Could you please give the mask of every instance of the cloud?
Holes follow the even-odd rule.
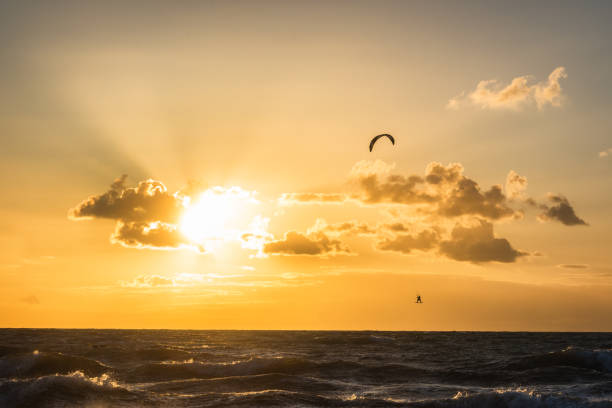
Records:
[[[468,214],[475,215],[479,215],[494,220],[500,219],[513,216],[518,216],[517,212],[508,206],[506,198],[502,191],[501,187],[497,185],[493,186],[488,190],[482,191],[476,182],[467,178],[463,178],[456,184],[446,198],[441,201],[439,205],[439,212],[446,216],[459,216]]]
[[[359,178],[366,177],[370,175],[383,175],[388,174],[395,168],[395,164],[389,164],[381,160],[377,160],[373,161],[367,160],[362,160],[354,164],[350,172],[351,177]]]
[[[475,90],[468,94],[464,92],[448,101],[446,108],[456,110],[462,106],[470,104],[485,109],[503,109],[520,110],[529,106],[534,106],[541,109],[547,105],[555,107],[561,106],[562,100],[562,89],[560,83],[561,79],[567,78],[565,68],[561,66],[554,69],[549,75],[546,81],[530,84],[531,76],[523,76],[515,77],[509,84],[505,85],[494,79],[480,81],[477,85]]]
[[[169,287],[173,287],[177,286],[177,282],[172,278],[167,277],[158,275],[143,275],[138,276],[131,281],[121,281],[119,282],[122,287],[131,288],[148,288]]]
[[[409,226],[399,223],[385,225],[388,229],[391,225],[392,230],[403,232],[389,237],[385,237],[377,243],[376,248],[383,251],[393,251],[408,254],[415,250],[424,251],[436,250],[440,254],[457,261],[477,263],[494,262],[515,262],[517,258],[528,254],[513,248],[507,240],[502,238],[495,238],[493,231],[493,224],[485,220],[477,218],[471,220],[471,224],[466,226],[457,223],[449,234],[438,226],[431,226],[417,233],[404,233],[410,230]]]
[[[560,195],[550,194],[548,198],[553,203],[552,207],[542,203],[539,207],[545,211],[537,217],[542,221],[547,221],[556,220],[568,226],[583,225],[588,225],[585,221],[577,216],[573,208],[566,197]]]
[[[520,198],[524,197],[524,193],[528,185],[527,178],[519,175],[514,170],[510,170],[506,178],[505,191],[508,198],[513,199]]]
[[[534,85],[534,99],[539,109],[548,104],[555,107],[559,107],[561,104],[561,99],[562,89],[559,82],[562,79],[568,78],[564,67],[557,67],[549,74],[547,82]]]
[[[311,255],[320,256],[344,254],[350,253],[350,250],[340,240],[328,237],[324,232],[316,232],[307,234],[303,234],[295,231],[288,231],[282,239],[268,242],[262,247],[265,254],[282,255]]]
[[[326,204],[341,204],[349,200],[348,196],[344,194],[326,193],[286,193],[281,195],[278,201],[280,205],[305,204],[315,204],[319,205]]]
[[[119,281],[120,286],[127,288],[147,289],[148,288],[183,288],[192,287],[198,285],[217,286],[240,285],[236,282],[228,283],[222,282],[225,280],[230,280],[245,276],[241,274],[189,273],[178,273],[172,276],[142,274],[129,281]],[[207,289],[198,289],[202,291]]]
[[[391,238],[385,238],[376,244],[377,249],[385,251],[393,251],[407,254],[414,250],[427,251],[436,247],[440,240],[439,233],[434,230],[424,230],[419,233],[414,235],[406,234],[399,234]]]
[[[612,153],[612,148],[609,148],[599,152],[598,156],[601,158],[604,158],[610,156]]]
[[[169,194],[163,183],[151,179],[139,182],[137,187],[129,188],[125,186],[126,174],[112,182],[108,191],[100,195],[90,197],[80,203],[69,211],[69,218],[74,219],[102,218],[118,220],[125,222],[157,222],[176,223],[185,207],[181,196]]]
[[[323,219],[317,219],[314,226],[309,229],[308,234],[322,232],[331,235],[373,235],[377,233],[377,229],[365,223],[362,223],[354,220],[333,224],[329,224]]]
[[[204,253],[204,248],[200,245],[195,245],[180,232],[175,225],[158,222],[149,223],[135,222],[130,222],[126,223],[119,221],[116,226],[115,231],[111,237],[111,242],[120,244],[126,247],[132,248],[165,249],[192,248]]]
[[[408,232],[409,228],[404,224],[400,222],[397,222],[389,224],[384,224],[383,227],[384,228],[394,232]]]
[[[589,265],[585,264],[561,264],[557,265],[558,268],[575,269],[585,269],[589,268]]]
[[[361,201],[370,204],[384,202],[389,202],[407,204],[413,204],[431,202],[436,199],[417,188],[425,182],[421,176],[409,176],[405,177],[397,174],[390,174],[391,166],[382,166],[380,160],[375,162],[363,161],[358,162],[353,168],[352,175],[359,184],[364,194],[360,197]]]
[[[493,262],[502,262],[506,263],[515,262],[517,258],[528,254],[517,250],[512,247],[508,240],[501,238],[494,238],[493,225],[485,220],[479,220],[477,225],[470,227],[465,227],[460,225],[456,225],[451,233],[450,239],[440,242],[439,249],[440,253],[452,259],[459,261],[466,261],[474,263]]]
[[[40,304],[40,303],[39,299],[35,296],[33,295],[29,295],[31,296],[27,296],[20,299],[20,301],[26,303],[30,305],[36,305]]]
[[[240,237],[246,233],[262,238],[243,241],[243,248],[260,250],[264,239],[268,238],[267,227],[268,219],[257,215],[251,216],[242,205],[247,204],[259,204],[255,197],[256,192],[244,190],[239,187],[212,187],[204,190],[202,184],[192,182],[185,188],[173,194],[169,193],[162,182],[151,179],[139,182],[136,187],[127,187],[125,183],[127,176],[124,175],[114,181],[105,193],[91,196],[69,210],[69,218],[74,220],[100,218],[116,220],[115,232],[111,235],[111,242],[131,248],[145,249],[191,249],[202,253],[211,242],[241,241]],[[239,211],[241,216],[235,216]]]
[[[466,215],[476,215],[495,220],[510,217],[516,217],[521,214],[509,206],[507,198],[499,185],[495,185],[487,190],[482,190],[477,182],[463,175],[463,165],[456,163],[452,163],[446,166],[436,162],[432,162],[427,166],[424,176],[392,174],[387,166],[381,174],[374,171],[353,173],[363,193],[360,199],[366,204],[385,203],[392,203],[409,205],[422,204],[430,204],[428,210],[440,216],[447,217],[456,217]],[[358,168],[368,168],[364,163],[360,162]],[[382,166],[373,166],[374,169]]]

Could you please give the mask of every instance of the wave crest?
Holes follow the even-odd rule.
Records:
[[[8,378],[15,377],[23,378],[24,377],[41,376],[53,374],[66,374],[78,371],[83,372],[90,376],[97,376],[107,371],[108,367],[94,360],[82,357],[52,352],[40,352],[36,349],[33,353],[10,354],[0,358],[0,377]]]
[[[571,367],[594,370],[608,373],[612,373],[612,349],[591,350],[579,349],[569,347],[562,350],[543,354],[538,354],[526,357],[507,365],[507,369],[520,370],[524,370],[551,367],[560,366]]]
[[[0,382],[0,407],[36,406],[47,405],[54,401],[73,404],[77,401],[102,400],[120,396],[123,400],[132,398],[136,401],[136,395],[113,379],[107,373],[99,376],[90,377],[81,371],[76,371],[68,374],[57,374],[25,379],[12,379]]]

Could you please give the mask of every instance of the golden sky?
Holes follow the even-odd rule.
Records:
[[[0,327],[74,327],[242,329],[534,330],[612,330],[612,217],[612,152],[610,6],[604,3],[553,3],[425,2],[147,2],[146,8],[132,2],[58,2],[0,5],[0,161],[3,191],[0,200]],[[369,139],[380,133],[393,134],[396,144],[382,138],[369,153]],[[424,304],[413,303],[418,293]]]

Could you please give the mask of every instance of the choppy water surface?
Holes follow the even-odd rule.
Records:
[[[24,330],[0,329],[0,407],[69,407],[73,406],[112,407],[120,406],[219,407],[229,406],[262,407],[290,406],[319,407],[612,407],[612,334],[578,333],[358,332],[98,330]]]

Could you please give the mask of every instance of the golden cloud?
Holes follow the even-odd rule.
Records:
[[[331,238],[322,232],[315,232],[307,234],[303,234],[295,231],[288,231],[282,239],[265,243],[263,247],[263,253],[271,255],[301,255],[322,256],[346,254],[350,253],[349,248],[338,239]]]
[[[515,77],[509,84],[505,85],[494,79],[480,81],[477,85],[475,90],[467,94],[463,92],[456,97],[449,100],[447,104],[448,109],[456,110],[465,105],[473,105],[485,109],[505,109],[520,110],[529,106],[534,106],[541,109],[547,105],[555,107],[561,106],[562,100],[562,88],[560,84],[561,79],[567,78],[565,68],[561,66],[554,69],[549,75],[546,81],[530,84],[531,76],[523,76]]]

